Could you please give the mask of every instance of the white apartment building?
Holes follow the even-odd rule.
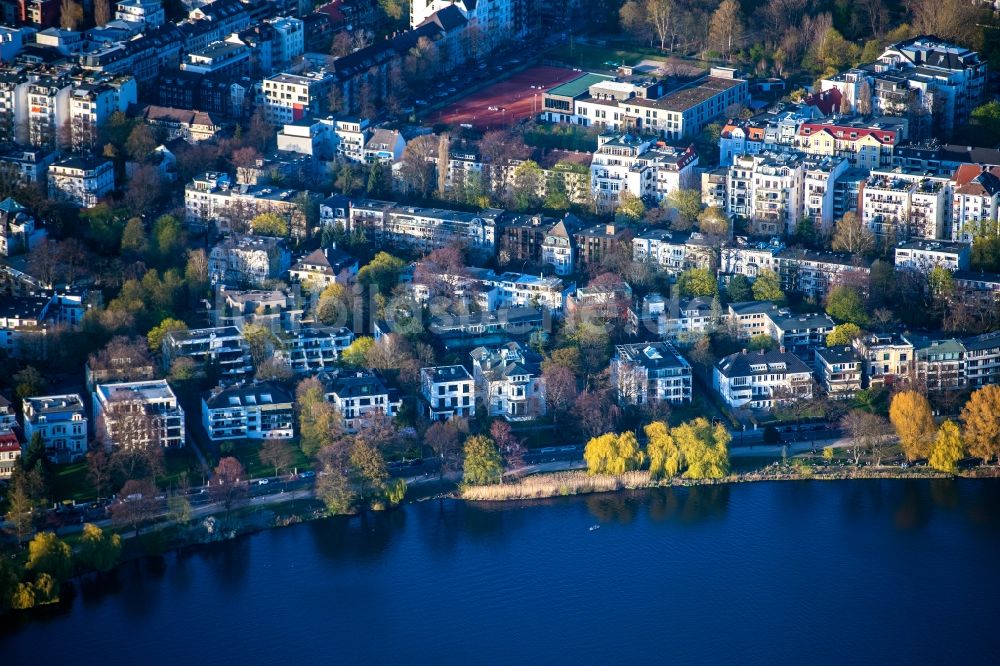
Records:
[[[970,243],[975,236],[991,231],[995,233],[1000,232],[1000,166],[993,166],[970,164],[963,164],[955,172],[951,180],[953,195],[951,210],[951,239]]]
[[[716,364],[713,373],[713,385],[728,406],[734,409],[745,408],[757,410],[770,410],[779,405],[811,398],[813,394],[813,385],[810,368],[796,355],[782,351],[747,352],[743,351],[725,357]]]
[[[914,356],[914,345],[900,334],[891,334],[868,334],[855,340],[853,345],[862,360],[862,369],[867,385],[881,385],[907,379],[912,375],[912,367]]]
[[[368,163],[377,163],[385,165],[391,165],[401,161],[406,145],[406,141],[399,130],[382,128],[377,128],[369,136],[363,148],[363,160]]]
[[[45,446],[47,456],[54,462],[65,463],[82,459],[88,451],[88,435],[86,410],[79,394],[26,397],[23,402],[23,422],[25,438],[29,443],[36,434],[40,436]]]
[[[755,279],[761,270],[770,270],[778,275],[780,268],[778,254],[786,246],[775,238],[768,242],[748,242],[746,237],[737,237],[736,242],[723,245],[719,250],[719,273],[727,275],[742,275],[751,279]]]
[[[946,214],[951,198],[947,177],[930,176],[922,172],[908,171],[898,168],[891,171],[873,171],[863,189],[860,216],[863,222],[876,235],[883,238],[887,236],[899,239],[920,238],[933,240],[943,238],[945,227]]]
[[[652,335],[662,340],[685,343],[713,329],[712,304],[710,300],[699,297],[666,300],[662,295],[654,293],[645,296],[638,311],[630,307],[627,312],[630,334]]]
[[[656,265],[662,271],[675,275],[691,267],[687,243],[691,236],[690,232],[674,232],[661,229],[654,229],[641,233],[632,239],[633,260],[637,262],[650,262]]]
[[[460,365],[421,368],[421,393],[424,400],[427,415],[433,421],[445,421],[458,417],[470,418],[475,416],[475,381],[466,369]]]
[[[804,176],[801,219],[811,220],[816,230],[825,234],[831,231],[835,222],[836,180],[849,169],[849,161],[840,157],[828,157],[817,159],[808,159],[803,162]]]
[[[253,374],[253,368],[249,355],[249,347],[240,330],[234,326],[218,327],[168,332],[163,339],[161,352],[164,372],[169,372],[172,363],[177,359],[183,357],[192,359],[198,368],[204,370],[211,366],[215,368],[222,380],[231,382],[241,380]]]
[[[52,299],[47,297],[29,296],[13,296],[4,294],[0,296],[0,348],[11,358],[44,359],[46,350],[45,344]]]
[[[258,236],[240,236],[227,238],[212,248],[209,254],[209,272],[210,280],[213,285],[220,284],[235,288],[262,287],[267,280],[279,278],[289,267],[291,255],[282,239]]]
[[[210,440],[215,442],[236,439],[266,440],[271,439],[291,439],[294,435],[295,414],[292,395],[286,390],[271,382],[253,383],[226,387],[218,387],[201,398],[202,423]]]
[[[339,140],[337,144],[337,154],[348,160],[358,162],[364,161],[364,149],[370,135],[368,118],[343,118],[335,120],[334,131]]]
[[[727,178],[727,214],[743,216],[751,220],[757,232],[767,234],[793,234],[802,214],[805,173],[805,160],[801,154],[764,151],[757,155],[735,156]]]
[[[297,18],[287,17],[279,17],[266,21],[276,32],[276,38],[272,43],[272,64],[274,68],[282,68],[292,63],[294,59],[302,55],[305,50],[304,38],[305,34],[303,21]]]
[[[10,479],[18,465],[22,451],[20,442],[17,435],[11,430],[0,430],[0,479]]]
[[[56,147],[59,129],[70,120],[70,99],[73,87],[72,81],[67,78],[44,75],[33,76],[27,87],[25,114],[18,113],[19,119],[23,118],[27,121],[28,138],[30,145],[38,147]]]
[[[925,273],[929,272],[935,267],[942,267],[950,271],[969,270],[970,266],[971,246],[967,243],[944,241],[913,240],[908,242],[897,244],[895,248],[895,268],[911,268]]]
[[[354,340],[354,333],[348,327],[325,326],[314,324],[297,324],[291,321],[287,324],[283,323],[282,331],[275,333],[278,340],[273,353],[274,358],[281,360],[297,374],[309,374],[325,370],[335,366],[341,354]]]
[[[170,386],[165,380],[97,384],[94,391],[94,419],[99,424],[98,435],[107,446],[116,445],[136,446],[156,443],[166,448],[177,448],[185,446],[185,431],[184,412]],[[143,419],[143,423],[135,423],[137,417]]]
[[[484,293],[485,303],[490,310],[522,307],[543,308],[557,316],[561,314],[571,293],[575,290],[575,283],[566,284],[561,277],[553,276],[541,276],[508,272],[498,274],[490,269],[473,267],[467,269],[463,275],[449,274],[439,274],[437,278],[452,285],[456,294],[470,292]],[[420,302],[425,302],[432,294],[427,285],[414,282],[411,286],[415,298]]]
[[[301,74],[282,73],[263,79],[260,94],[260,105],[268,121],[274,124],[283,124],[299,120],[306,116],[318,113],[334,84],[335,78],[331,73],[320,71]]]
[[[396,417],[403,403],[397,390],[387,388],[381,378],[375,374],[359,372],[332,377],[321,375],[320,379],[324,382],[325,398],[334,405],[343,422],[345,429],[350,433],[356,432],[378,412],[390,418]]]
[[[850,346],[823,348],[816,350],[814,362],[817,376],[821,384],[831,398],[838,399],[853,397],[856,392],[862,388],[862,371],[863,361],[860,355]]]
[[[335,247],[319,248],[298,260],[289,270],[289,276],[291,280],[300,282],[306,287],[319,293],[328,285],[337,283],[346,284],[353,280],[359,269],[358,260]]]
[[[557,224],[552,227],[545,235],[541,248],[541,260],[543,265],[551,266],[556,276],[564,276],[572,274],[574,266],[574,251],[571,237],[565,225],[564,221],[560,220]]]
[[[541,376],[541,357],[525,350],[516,342],[511,342],[496,348],[478,347],[470,352],[477,397],[487,409],[490,416],[500,416],[510,421],[527,419],[543,416],[546,411],[544,380]]]
[[[83,208],[91,208],[97,205],[101,199],[110,194],[114,188],[114,169],[111,161],[96,157],[71,157],[52,164],[48,170],[48,188],[49,196],[56,199],[64,199]]]
[[[692,401],[692,370],[690,365],[672,344],[664,342],[618,345],[611,363],[612,385],[616,388],[619,403],[638,405],[662,402],[673,404],[686,404]]]
[[[483,35],[482,39],[489,43],[499,44],[515,35],[518,30],[515,23],[515,10],[516,0],[414,0],[410,5],[410,29],[416,29],[434,14],[449,7],[454,6],[468,22],[469,26],[474,26]]]
[[[207,172],[193,180],[185,186],[185,219],[190,224],[205,225],[214,224],[221,230],[228,230],[232,227],[243,228],[255,217],[263,213],[273,213],[287,219],[292,237],[307,237],[310,230],[306,228],[308,223],[299,202],[303,196],[313,198],[313,193],[267,185],[233,185],[227,173]]]
[[[165,23],[165,14],[162,3],[158,0],[121,0],[116,3],[115,20],[141,24],[150,29],[157,28]]]
[[[467,244],[471,249],[491,252],[495,246],[498,221],[503,212],[498,209],[487,209],[479,213],[470,213],[448,210],[410,207],[387,201],[361,200],[352,203],[349,213],[348,231],[363,230],[369,239],[379,242],[394,243],[428,251],[459,242]]]
[[[339,140],[332,123],[327,119],[306,118],[287,124],[277,133],[277,147],[279,151],[293,152],[310,156],[317,160],[326,161],[332,160],[337,153]]]
[[[0,432],[13,429],[17,424],[17,418],[12,403],[5,397],[0,394]]]
[[[98,143],[98,133],[113,113],[127,111],[129,106],[137,103],[137,81],[131,76],[123,76],[107,82],[85,82],[74,87],[71,94],[69,108],[70,127],[74,147],[93,149]]]
[[[593,155],[590,168],[592,193],[598,209],[610,211],[616,209],[622,192],[627,191],[638,197],[661,201],[671,192],[680,188],[690,189],[696,187],[698,157],[691,145],[684,149],[668,146],[654,138],[625,135],[604,134],[598,138],[598,148]]]

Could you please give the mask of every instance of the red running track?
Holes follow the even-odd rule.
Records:
[[[428,121],[455,125],[469,124],[479,129],[496,128],[513,124],[532,115],[533,103],[536,114],[541,112],[544,90],[581,76],[582,72],[560,67],[535,66],[517,73],[509,78],[482,89],[427,116]],[[496,111],[489,111],[490,106],[497,107]]]

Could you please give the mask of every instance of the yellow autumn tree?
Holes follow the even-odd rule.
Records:
[[[584,458],[587,464],[589,474],[602,474],[619,475],[639,468],[643,461],[643,455],[639,448],[634,434],[629,431],[620,435],[609,433],[592,438],[585,447]]]
[[[949,419],[943,423],[933,443],[928,462],[933,468],[943,472],[954,474],[958,471],[957,464],[964,456],[964,449],[958,425]]]
[[[925,396],[912,390],[908,390],[899,393],[894,396],[891,403],[889,413],[890,419],[898,436],[905,456],[911,462],[917,459],[927,457],[935,434],[935,426],[929,402]]]
[[[661,421],[656,421],[645,426],[644,431],[648,440],[646,451],[649,461],[649,468],[652,479],[674,477],[680,470],[681,462],[681,454],[666,424]]]
[[[731,437],[728,431],[720,423],[713,427],[703,416],[675,427],[671,433],[683,459],[683,463],[687,468],[683,476],[695,479],[722,478],[729,474],[729,454],[728,447]]]
[[[969,453],[979,458],[986,464],[991,458],[1000,455],[1000,386],[988,385],[972,393],[962,411],[960,417],[963,425],[962,434]]]

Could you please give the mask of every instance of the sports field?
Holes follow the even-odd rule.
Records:
[[[543,66],[535,66],[519,72],[508,78],[486,87],[430,115],[427,120],[451,124],[469,124],[479,129],[495,128],[513,124],[532,115],[541,111],[544,90],[579,76],[581,72],[566,68]]]

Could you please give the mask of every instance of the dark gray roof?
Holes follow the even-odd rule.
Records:
[[[811,373],[810,368],[797,356],[789,352],[771,351],[759,351],[761,352],[735,353],[720,360],[716,366],[720,373],[728,377],[752,376],[756,374]],[[753,370],[752,365],[765,364],[765,369]],[[781,371],[773,366],[784,363],[785,369]]]
[[[292,396],[290,392],[271,382],[262,382],[252,384],[238,385],[216,390],[205,396],[204,401],[209,409],[218,409],[239,406],[282,405],[292,403]]]
[[[853,348],[849,346],[836,346],[838,347],[820,348],[815,351],[817,355],[830,364],[856,362],[860,362],[861,358]]]
[[[327,392],[335,394],[341,398],[388,394],[389,390],[378,376],[371,374],[359,373],[352,375],[338,377],[329,383],[326,388]]]
[[[421,369],[421,374],[432,379],[435,383],[452,381],[471,380],[471,376],[464,366],[459,365],[439,366]]]

